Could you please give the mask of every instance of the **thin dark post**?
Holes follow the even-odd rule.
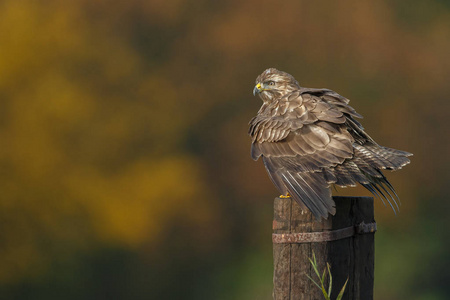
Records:
[[[347,279],[349,279],[343,299],[362,300],[368,300],[373,299],[374,261],[374,233],[377,227],[374,220],[373,197],[333,197],[336,204],[336,215],[318,223],[309,211],[302,211],[299,205],[292,198],[276,198],[274,204],[273,238],[274,266],[274,283],[273,298],[277,300],[282,299],[324,299],[322,292],[311,281],[306,275],[317,279],[308,258],[312,258],[313,251],[317,260],[319,272],[323,272],[327,262],[331,265],[332,278],[332,292],[331,299],[335,299]]]

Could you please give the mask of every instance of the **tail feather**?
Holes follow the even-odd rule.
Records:
[[[335,184],[341,187],[352,186],[356,186],[356,182],[355,181],[352,177],[349,171],[344,164],[340,165],[339,165],[334,168],[334,172],[337,179],[336,183]]]
[[[393,170],[397,170],[410,163],[410,161],[407,157],[413,154],[403,151],[394,149],[381,146],[367,146],[366,148],[374,154],[390,163],[384,167],[387,169]]]
[[[412,155],[407,152],[375,145],[368,145],[364,146],[356,144],[354,146],[355,151],[353,158],[347,160],[342,164],[329,169],[324,172],[327,182],[334,183],[339,186],[354,186],[357,181],[374,195],[381,200],[386,207],[386,201],[396,214],[399,210],[400,199],[392,186],[384,175],[381,170],[384,169],[396,170],[410,162],[407,156]]]
[[[384,197],[384,199],[388,202],[395,214],[396,214],[396,211],[390,200],[383,192],[379,187],[383,185],[380,184],[372,184],[373,187],[377,190],[379,194],[381,194],[382,197]],[[392,200],[395,202],[395,201],[393,198]]]
[[[271,179],[280,192],[284,194],[289,193],[301,206],[309,209],[317,219],[328,218],[328,214],[335,214],[335,204],[331,196],[330,183],[341,187],[354,186],[359,183],[382,201],[385,207],[387,202],[396,215],[399,210],[400,199],[392,186],[382,172],[383,169],[397,170],[409,162],[410,153],[373,144],[361,145],[355,142],[353,156],[332,167],[320,167],[323,157],[319,156],[315,159],[309,158],[306,164],[306,158],[302,158],[303,165],[299,168],[298,157],[263,157],[264,163]]]

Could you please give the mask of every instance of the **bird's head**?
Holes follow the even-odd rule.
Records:
[[[256,78],[256,84],[253,90],[254,95],[258,94],[264,102],[270,101],[276,97],[281,97],[284,95],[300,88],[298,83],[293,76],[285,72],[278,70],[274,68],[269,68]]]

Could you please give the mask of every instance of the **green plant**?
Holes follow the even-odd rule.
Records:
[[[331,297],[332,285],[332,276],[329,263],[327,263],[327,267],[324,270],[322,276],[320,276],[316,259],[314,252],[313,253],[313,258],[308,258],[320,282],[320,286],[311,276],[307,275],[310,280],[320,289],[321,289],[325,299],[327,300],[331,300],[330,295]],[[336,300],[341,300],[345,290],[348,281],[348,277],[345,283],[337,297]],[[328,269],[328,274],[330,279],[328,289],[326,289],[325,284],[325,283],[327,271]]]

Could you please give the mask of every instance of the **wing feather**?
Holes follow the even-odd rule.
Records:
[[[284,194],[289,193],[302,207],[306,207],[319,219],[335,213],[335,205],[331,197],[330,184],[341,186],[355,186],[358,182],[381,199],[385,199],[395,211],[394,203],[398,209],[397,201],[398,197],[393,188],[380,170],[385,169],[397,170],[409,163],[410,153],[380,146],[365,132],[363,126],[354,118],[363,118],[349,104],[348,99],[328,89],[300,88],[280,98],[275,98],[264,103],[257,115],[250,122],[249,134],[252,138],[251,157],[255,160],[262,156],[266,168],[272,181],[279,191]]]

